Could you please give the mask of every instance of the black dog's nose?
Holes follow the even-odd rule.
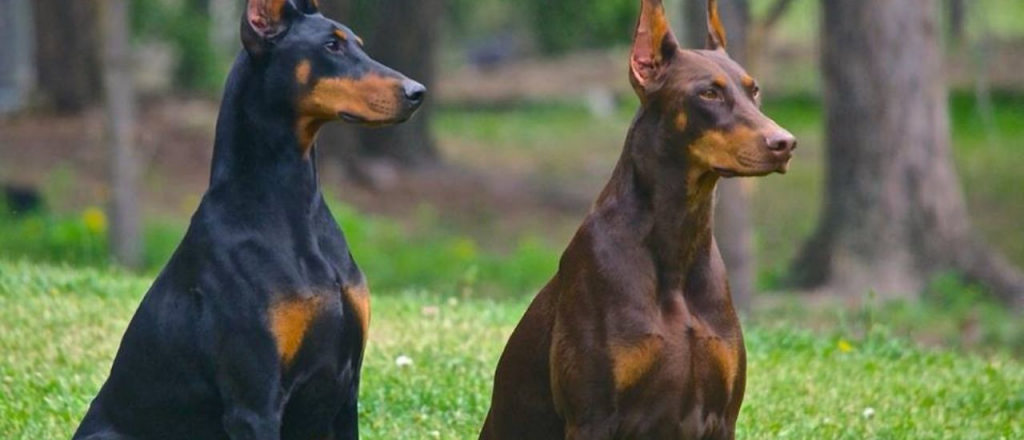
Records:
[[[790,132],[783,130],[779,130],[766,136],[767,147],[774,152],[781,153],[789,153],[796,149],[797,144],[797,140]]]
[[[403,85],[404,93],[407,100],[414,106],[421,104],[426,94],[427,89],[421,84],[412,80],[404,80]]]

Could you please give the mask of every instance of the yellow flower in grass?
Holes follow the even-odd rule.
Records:
[[[840,352],[847,353],[851,352],[854,350],[854,346],[849,342],[844,339],[840,339],[837,345]]]
[[[105,232],[107,228],[107,217],[104,211],[97,207],[89,207],[84,210],[82,214],[82,220],[87,230],[94,234],[99,234]]]
[[[476,258],[477,254],[477,247],[475,242],[469,238],[459,238],[453,245],[454,254],[459,258],[465,260]]]

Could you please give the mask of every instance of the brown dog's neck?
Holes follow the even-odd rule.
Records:
[[[629,229],[629,233],[634,235],[631,241],[638,243],[651,256],[656,267],[659,290],[670,291],[683,285],[692,265],[707,261],[700,257],[711,254],[714,195],[719,176],[713,172],[695,169],[684,163],[673,164],[657,158],[657,154],[670,146],[657,144],[665,141],[659,137],[649,135],[651,127],[641,124],[639,120],[631,129],[622,155],[609,182],[595,204],[594,214],[624,216],[621,221],[637,226]],[[685,148],[685,146],[672,146],[669,148]]]

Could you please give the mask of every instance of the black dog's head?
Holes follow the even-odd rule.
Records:
[[[371,126],[379,126],[399,123],[409,119],[422,104],[426,91],[424,86],[373,60],[364,52],[361,39],[346,27],[320,14],[317,0],[249,0],[242,22],[242,42],[250,57],[265,69],[265,90],[281,96],[268,97],[270,101],[281,101],[293,107],[298,117],[296,130],[300,145],[308,149],[320,127],[327,122],[340,119],[352,123]]]

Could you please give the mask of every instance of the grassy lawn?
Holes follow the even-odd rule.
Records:
[[[1024,364],[1003,356],[976,357],[917,348],[880,330],[858,335],[829,332],[810,333],[787,326],[748,327],[746,334],[750,358],[748,395],[740,423],[740,438],[848,439],[877,438],[956,439],[1024,439]],[[150,279],[95,269],[73,269],[0,260],[0,439],[45,439],[68,438],[106,374],[124,328]],[[526,305],[525,296],[509,300],[461,299],[452,292],[398,293],[376,291],[374,316],[362,395],[362,430],[366,439],[473,439],[488,405],[491,375],[503,343]],[[412,366],[398,367],[395,360],[402,355],[412,359]]]

